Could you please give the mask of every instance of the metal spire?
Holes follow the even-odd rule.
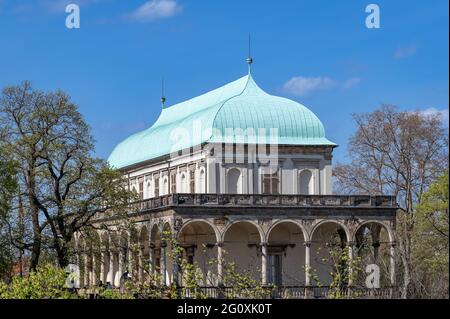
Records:
[[[162,78],[161,87],[161,101],[163,109],[165,107],[165,103],[166,99],[164,95],[164,78]]]
[[[248,56],[246,60],[246,61],[249,66],[249,75],[251,72],[251,64],[253,63],[253,59],[251,55],[251,37],[249,32],[248,39]]]

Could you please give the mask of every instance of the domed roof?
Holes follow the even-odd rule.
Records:
[[[221,87],[194,98],[163,109],[158,119],[150,128],[132,135],[116,146],[108,160],[113,167],[122,168],[207,142],[244,143],[257,143],[287,145],[320,145],[337,146],[325,137],[325,131],[322,123],[314,113],[304,106],[292,100],[268,94],[259,88],[250,74]]]

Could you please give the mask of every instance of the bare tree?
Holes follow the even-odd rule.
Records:
[[[413,244],[413,233],[415,225],[415,208],[420,202],[424,193],[428,188],[448,167],[448,136],[438,115],[424,115],[419,112],[398,111],[395,107],[385,105],[371,113],[354,115],[354,119],[357,125],[357,131],[349,140],[349,155],[351,159],[349,164],[337,164],[334,170],[336,192],[342,192],[366,194],[389,194],[397,196],[397,200],[404,212],[398,215],[397,231],[403,277],[402,294],[404,298],[408,297],[411,290],[411,273],[415,267],[411,263],[411,252]]]

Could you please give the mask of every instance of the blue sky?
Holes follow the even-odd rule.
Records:
[[[98,155],[106,159],[116,144],[129,135],[151,125],[160,113],[161,76],[165,77],[167,104],[171,105],[222,85],[246,74],[247,39],[249,31],[252,35],[253,75],[258,84],[269,93],[288,97],[300,102],[315,112],[325,125],[327,137],[340,145],[335,151],[335,159],[345,162],[346,142],[355,129],[351,117],[352,113],[369,112],[384,103],[397,105],[400,109],[448,113],[448,0],[434,0],[432,5],[425,1],[360,1],[356,0],[286,1],[137,0],[133,1],[107,0],[38,0],[32,1],[0,0],[0,87],[16,84],[26,79],[31,80],[36,88],[47,90],[59,88],[69,93],[92,128]],[[65,26],[65,5],[71,2],[79,4],[81,11],[81,28],[68,30]],[[379,4],[381,16],[381,29],[367,29],[365,7],[370,3]]]

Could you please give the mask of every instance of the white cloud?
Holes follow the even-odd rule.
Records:
[[[417,52],[417,47],[414,43],[413,45],[403,47],[399,47],[395,50],[394,54],[394,58],[399,59],[400,59],[412,56],[413,55]]]
[[[351,78],[345,81],[344,81],[342,85],[344,89],[349,89],[358,84],[361,82],[361,79],[357,77],[353,77],[355,78]]]
[[[337,86],[344,89],[349,89],[357,85],[361,82],[361,78],[357,77],[350,78],[344,81],[338,81],[326,76],[309,77],[299,76],[294,76],[283,85],[283,90],[286,92],[294,95],[303,96],[307,95],[313,92],[313,91],[322,90],[333,88]]]
[[[424,110],[419,110],[420,113],[425,116],[434,116],[438,115],[441,116],[442,121],[448,123],[449,119],[449,109],[442,109],[440,110],[433,107],[431,107]]]
[[[148,1],[135,10],[135,11],[128,15],[128,19],[141,22],[148,22],[156,20],[173,16],[180,12],[181,8],[175,0],[152,0]]]
[[[335,81],[328,77],[321,77],[323,76],[316,77],[312,77],[294,76],[283,85],[283,89],[287,92],[295,95],[302,96],[306,95],[314,91],[319,90],[331,88],[335,85]]]

